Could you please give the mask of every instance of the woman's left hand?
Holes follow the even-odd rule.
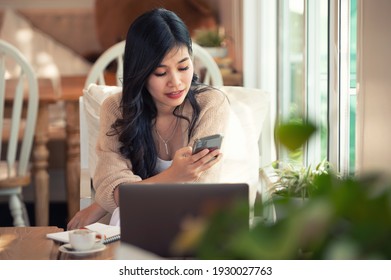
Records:
[[[70,230],[85,227],[85,226],[93,223],[98,221],[100,219],[107,213],[106,210],[101,207],[98,203],[94,202],[94,203],[80,211],[76,213],[74,217],[71,219],[67,225],[67,230]]]
[[[174,181],[181,182],[189,182],[196,181],[200,177],[203,172],[207,170],[213,166],[221,160],[222,156],[219,149],[210,152],[208,149],[204,149],[196,154],[192,154],[192,147],[185,147],[178,150],[175,154],[172,165],[166,170],[171,173],[170,176]]]

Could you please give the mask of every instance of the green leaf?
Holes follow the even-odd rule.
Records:
[[[281,144],[287,148],[288,150],[292,151],[296,150],[304,145],[316,130],[316,126],[308,122],[304,123],[296,122],[287,122],[289,123],[280,124],[276,129],[276,140]]]

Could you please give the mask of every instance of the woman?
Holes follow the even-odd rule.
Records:
[[[78,228],[97,221],[108,213],[112,213],[118,206],[118,186],[127,183],[157,183],[218,182],[222,154],[218,150],[210,151],[205,149],[196,154],[192,154],[192,146],[195,139],[218,133],[224,133],[229,113],[228,100],[222,92],[211,87],[199,83],[194,73],[192,58],[192,45],[190,35],[183,21],[172,12],[164,9],[155,9],[142,15],[134,21],[127,34],[124,58],[123,85],[123,94],[114,95],[106,99],[101,108],[100,125],[100,134],[96,149],[98,160],[93,182],[96,191],[95,203],[79,212],[75,216],[68,224],[68,229]]]

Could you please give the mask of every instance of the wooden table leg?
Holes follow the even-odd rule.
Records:
[[[49,185],[48,162],[49,152],[47,147],[48,137],[48,127],[49,123],[48,112],[48,103],[41,103],[39,108],[35,133],[35,143],[33,149],[34,178],[35,186],[35,222],[36,226],[48,226],[49,222]]]
[[[80,207],[80,145],[79,122],[79,106],[78,101],[66,101],[66,130],[67,134],[66,138],[67,144],[67,152],[66,175],[67,194],[68,210],[68,219],[70,219],[79,211]]]

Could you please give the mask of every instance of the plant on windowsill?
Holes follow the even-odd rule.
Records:
[[[225,35],[221,30],[222,29],[200,29],[195,31],[194,40],[196,43],[203,47],[215,58],[221,58],[226,57],[228,52],[226,46],[226,39],[227,39]]]
[[[292,207],[301,207],[317,189],[315,182],[319,176],[334,172],[329,162],[325,159],[319,163],[313,169],[312,165],[304,166],[293,159],[289,161],[284,161],[278,160],[273,162],[270,166],[269,170],[266,175],[264,168],[260,168],[260,175],[269,177],[268,194],[270,198],[268,202],[275,213],[274,219],[279,219],[285,216]],[[275,134],[277,142],[287,149],[293,157],[300,155],[302,147],[306,142],[315,132],[316,128],[313,124],[304,121],[300,118],[293,118],[287,122],[279,125],[276,129]]]
[[[314,168],[310,165],[307,167],[293,165],[295,164],[280,161],[276,161],[272,163],[273,172],[277,179],[273,184],[273,194],[286,197],[296,197],[304,199],[310,197],[313,192],[317,189],[315,182],[318,177],[324,174],[328,174],[333,171],[329,162],[325,159],[321,162]]]
[[[317,179],[322,175],[335,174],[329,162],[325,159],[314,168],[311,165],[307,167],[303,166],[298,166],[292,163],[280,161],[276,161],[272,163],[272,173],[268,175],[274,177],[273,183],[271,184],[269,192],[270,194],[270,201],[272,209],[274,209],[275,219],[280,219],[286,216],[292,207],[300,207],[310,199],[313,194],[318,190],[318,186],[316,183]]]

